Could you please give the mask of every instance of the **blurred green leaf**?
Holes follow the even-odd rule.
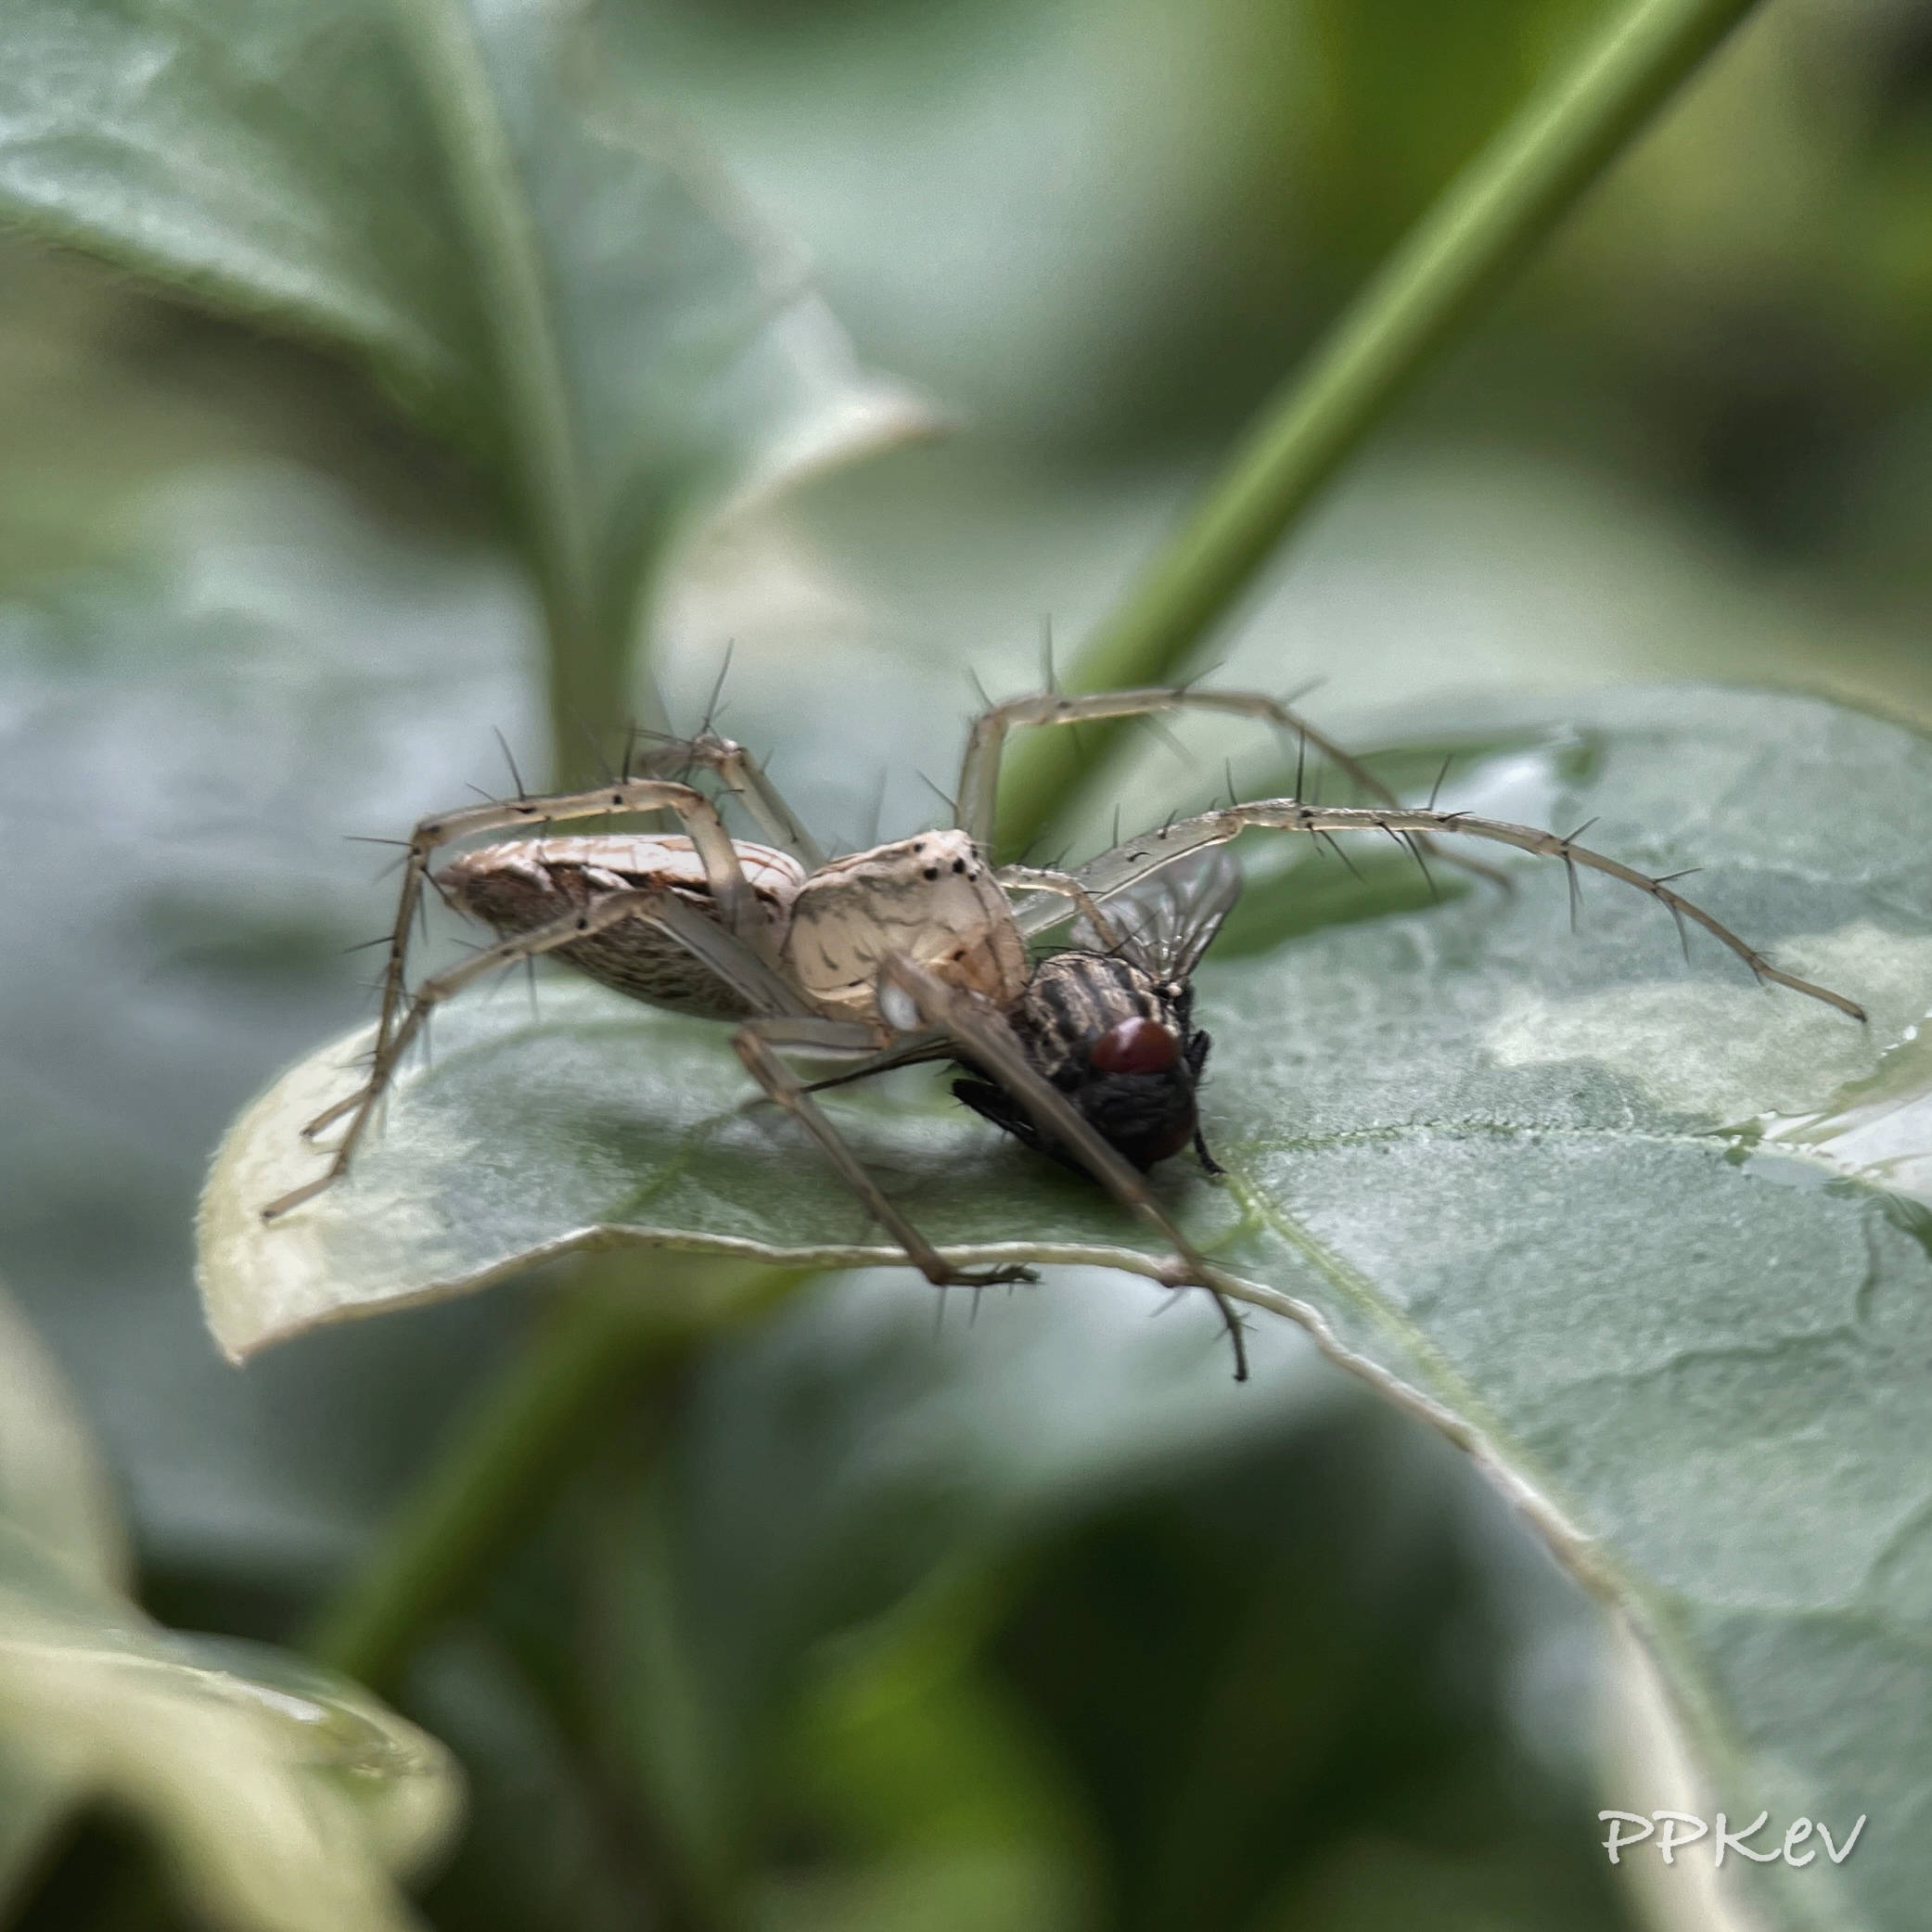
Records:
[[[391,1880],[438,1849],[454,1821],[459,1791],[454,1766],[440,1746],[348,1683],[262,1646],[176,1636],[151,1623],[122,1592],[120,1530],[105,1506],[92,1450],[46,1359],[8,1301],[0,1306],[0,1900],[20,1879],[43,1833],[65,1809],[87,1798],[113,1802],[145,1821],[168,1850],[185,1891],[213,1924],[257,1932],[375,1932],[416,1924]]]
[[[105,1469],[83,1422],[74,1411],[55,1363],[8,1296],[0,1289],[0,1513],[13,1530],[29,1539],[78,1585],[106,1592],[126,1588],[130,1561]]]
[[[60,1382],[55,1364],[9,1298],[0,1290],[0,1533],[29,1539],[46,1563],[72,1585],[109,1593],[124,1586],[129,1563],[100,1461]],[[72,1800],[73,1780],[0,1736],[0,1912],[31,1868],[46,1835]]]
[[[184,305],[108,263],[71,250],[37,245],[11,225],[0,229],[0,592],[48,594],[79,569],[126,566],[131,539],[151,538],[155,502],[193,475],[205,482],[222,463],[301,464],[337,479],[393,542],[416,533],[460,534],[480,547],[502,519],[485,480],[445,444],[409,431],[359,368],[301,342]]]
[[[651,1907],[646,1852],[634,1839],[559,1724],[558,1714],[501,1643],[474,1627],[455,1629],[425,1648],[408,1673],[406,1706],[461,1758],[467,1790],[467,1829],[423,1900],[425,1913],[444,1932],[527,1932],[533,1927],[569,1928],[569,1932],[628,1932]],[[544,1580],[555,1590],[554,1566]]]
[[[1923,1423],[1927,1253],[1882,1193],[1794,1157],[1749,1160],[1714,1127],[1823,1106],[1921,1020],[1932,984],[1932,927],[1920,880],[1932,800],[1932,748],[1905,730],[1806,700],[1681,691],[1590,697],[1542,761],[1514,752],[1465,775],[1449,802],[1507,815],[1527,784],[1560,825],[1599,816],[1593,842],[1658,873],[1700,864],[1699,898],[1781,960],[1865,1001],[1869,1029],[1792,996],[1760,994],[1718,957],[1680,966],[1670,927],[1639,898],[1592,886],[1582,937],[1569,938],[1560,872],[1528,866],[1513,896],[1474,893],[1435,910],[1336,928],[1203,976],[1203,1012],[1219,1043],[1206,1124],[1231,1180],[1213,1189],[1175,1163],[1158,1184],[1196,1239],[1236,1274],[1319,1309],[1343,1350],[1428,1388],[1476,1427],[1503,1466],[1596,1536],[1645,1608],[1734,1803],[1875,1822],[1853,1864],[1791,1875],[1787,1903],[1840,1886],[1884,1912],[1917,1884],[1913,1834],[1884,1778],[1901,1762],[1863,1730],[1856,1754],[1833,1742],[1840,1712],[1866,1708],[1882,1683],[1900,1727],[1932,1714],[1932,1679],[1912,1668],[1904,1606],[1921,1489],[1905,1445]],[[435,1066],[411,1075],[350,1182],[272,1229],[256,1210],[316,1157],[297,1149],[295,1125],[350,1081],[351,1041],[304,1062],[243,1118],[217,1162],[203,1208],[203,1288],[218,1336],[237,1352],[320,1320],[480,1285],[543,1255],[613,1240],[710,1247],[834,1267],[883,1257],[860,1216],[771,1111],[748,1106],[718,1030],[636,1013],[588,988],[546,992],[542,1020],[480,999],[441,1017]],[[921,1071],[833,1098],[840,1126],[909,1212],[941,1244],[1130,1266],[1145,1243],[1097,1193],[992,1139]],[[1219,1353],[1210,1311],[1196,1304],[1189,1335],[1205,1361]],[[1489,735],[1520,740],[1528,717],[1498,714]]]
[[[1197,1333],[1148,1318],[1105,1273],[1068,1270],[1034,1294],[993,1299],[935,1338],[928,1311],[884,1272],[804,1297],[703,1367],[685,1404],[654,1506],[614,1520],[614,1630],[650,1633],[604,1669],[646,1777],[700,1785],[707,1835],[723,1843],[806,1829],[844,1855],[779,1875],[792,1902],[836,1897],[849,1923],[952,1926],[949,1893],[933,1879],[915,1917],[867,1916],[868,1882],[999,1849],[1010,1891],[1002,1925],[1247,1926],[1269,1896],[1314,1885],[1314,1867],[1363,1832],[1441,1857],[1440,1872],[1484,1897],[1495,1927],[1620,1925],[1593,1832],[1595,1737],[1579,1717],[1599,1666],[1586,1604],[1432,1435],[1361,1396],[1280,1324],[1257,1334],[1258,1382],[1237,1388]],[[663,1714],[672,1700],[700,1715],[705,1757],[664,1766]]]
[[[191,1211],[206,1153],[235,1107],[312,1034],[320,1009],[346,1027],[364,1010],[365,958],[343,951],[365,934],[373,859],[342,833],[384,830],[438,795],[501,773],[493,724],[526,754],[536,726],[526,683],[529,597],[499,556],[376,521],[355,497],[282,465],[191,474],[149,499],[134,557],[0,608],[0,820],[36,830],[16,860],[15,889],[34,914],[6,921],[0,957],[0,1264],[63,1365],[117,1475],[143,1561],[145,1600],[169,1621],[280,1640],[306,1603],[355,1553],[478,1373],[506,1350],[520,1322],[508,1303],[434,1310],[392,1333],[338,1331],[319,1350],[290,1353],[266,1376],[237,1376],[210,1350],[191,1286]]]
[[[1498,1548],[1439,1446],[1365,1403],[1339,1404],[1298,1431],[1257,1427],[1242,1457],[1159,1470],[1133,1498],[1093,1509],[1043,1552],[997,1639],[999,1664],[1079,1772],[1107,1846],[1107,1926],[1122,1932],[1202,1932],[1335,1923],[1351,1889],[1333,1871],[1365,1838],[1388,1858],[1375,1925],[1440,1923],[1446,1896],[1468,1899],[1472,1923],[1517,1928],[1612,1926],[1624,1922],[1593,1829],[1593,1780],[1601,1742],[1586,1728],[1555,1750],[1534,1706],[1540,1674],[1582,1689],[1603,1667],[1555,1576]]]
[[[36,233],[105,254],[197,301],[344,351],[375,372],[410,412],[483,462],[515,512],[550,611],[558,716],[612,723],[632,710],[622,679],[643,586],[670,538],[694,519],[772,493],[801,475],[930,428],[930,416],[903,391],[862,375],[844,337],[802,275],[680,134],[638,101],[634,78],[593,42],[578,11],[540,0],[410,0],[396,8],[358,0],[320,11],[293,0],[133,0],[107,8],[74,0],[28,0],[0,27],[0,211]]]

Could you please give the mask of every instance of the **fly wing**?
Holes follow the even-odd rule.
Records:
[[[1104,900],[1101,908],[1120,934],[1122,953],[1156,979],[1165,982],[1187,980],[1238,898],[1244,880],[1238,864],[1228,846],[1221,843],[1185,855]],[[1083,918],[1072,928],[1072,943],[1082,950],[1109,951]]]

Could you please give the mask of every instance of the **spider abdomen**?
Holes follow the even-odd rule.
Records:
[[[608,835],[506,841],[464,853],[437,873],[435,881],[452,903],[507,937],[535,929],[614,890],[662,889],[715,920],[718,911],[692,839],[681,835]],[[556,949],[556,957],[619,992],[655,1005],[701,1017],[734,1020],[748,1017],[755,1009],[744,996],[669,935],[645,920],[627,919]],[[794,858],[774,849],[742,840],[735,842],[743,872],[776,933],[780,934],[806,875]]]

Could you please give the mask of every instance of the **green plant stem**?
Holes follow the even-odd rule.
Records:
[[[1324,486],[1391,407],[1406,384],[1536,248],[1693,70],[1755,4],[1755,0],[1629,0],[1569,66],[1536,92],[1434,203],[1262,415],[1159,554],[1081,652],[1066,682],[1079,693],[1158,683],[1171,677],[1204,634],[1231,609]],[[1087,733],[1082,751],[1065,732],[1038,732],[1014,748],[1001,795],[1002,848],[1025,848],[1094,780],[1121,727],[1104,726]]]
[[[424,96],[441,135],[451,193],[463,223],[487,328],[492,368],[505,406],[515,519],[544,603],[553,783],[567,789],[598,781],[609,735],[631,722],[640,702],[648,714],[659,709],[646,684],[633,691],[633,660],[637,599],[614,588],[598,569],[593,489],[530,193],[476,30],[457,0],[401,0],[397,16],[414,50]],[[664,721],[653,713],[633,721],[658,729]]]
[[[376,1549],[313,1627],[304,1648],[315,1660],[377,1688],[391,1684],[416,1644],[473,1590],[522,1535],[608,1426],[612,1410],[645,1398],[674,1376],[702,1342],[787,1293],[803,1275],[662,1252],[603,1257],[589,1264],[532,1345],[479,1400],[414,1492],[403,1500]]]

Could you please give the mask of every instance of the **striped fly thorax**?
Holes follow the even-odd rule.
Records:
[[[1073,929],[1075,946],[1038,962],[1009,1017],[1031,1066],[1072,1104],[1089,1128],[1117,1154],[1144,1171],[1192,1144],[1205,1170],[1218,1172],[1199,1127],[1196,1099],[1211,1041],[1192,1024],[1192,974],[1240,891],[1240,875],[1230,856],[1218,847],[1170,866],[1084,910]],[[953,1082],[955,1097],[1030,1146],[1081,1171],[1081,1160],[1047,1135],[1012,1094],[968,1064],[970,1078]]]
[[[1057,1087],[1068,1090],[1089,1077],[1089,1056],[1094,1043],[1125,1021],[1140,1018],[1166,1027],[1185,1038],[1187,999],[1182,989],[1161,985],[1142,968],[1124,957],[1075,950],[1042,961],[1030,979],[1014,1019],[1036,1068]]]
[[[1132,1166],[1145,1171],[1195,1142],[1209,1171],[1216,1171],[1199,1138],[1196,1094],[1209,1048],[1209,1036],[1191,1026],[1192,990],[1185,980],[1162,979],[1120,954],[1076,949],[1039,963],[1011,1019],[1033,1067],[1070,1101],[1093,1130]],[[954,1081],[954,1096],[1027,1145],[1081,1172],[1080,1158],[1044,1133],[1008,1091],[983,1077]]]

